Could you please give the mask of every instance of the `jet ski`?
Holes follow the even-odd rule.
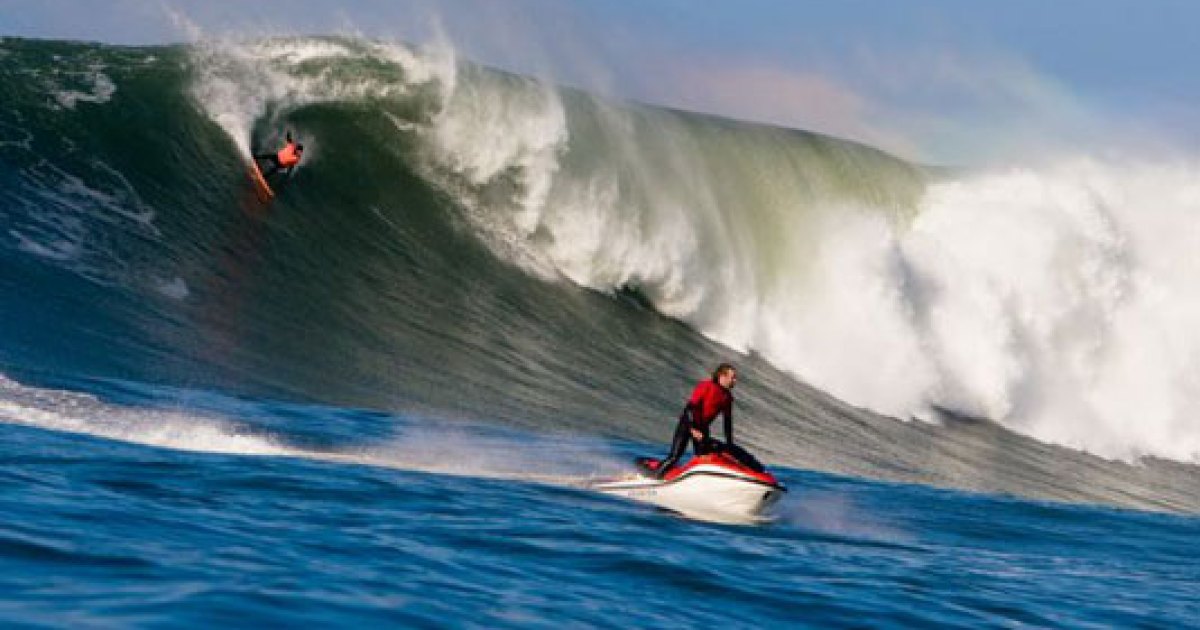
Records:
[[[645,502],[689,517],[720,522],[756,522],[767,520],[763,513],[787,490],[780,482],[750,457],[742,461],[728,450],[695,456],[684,465],[673,468],[660,478],[657,474],[660,461],[652,458],[640,458],[636,461],[639,472],[618,478],[597,480],[588,485],[591,489],[604,493]]]

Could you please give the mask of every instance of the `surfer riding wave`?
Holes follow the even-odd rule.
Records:
[[[286,145],[278,151],[273,153],[253,154],[255,162],[261,162],[270,166],[270,170],[263,173],[264,178],[269,178],[276,174],[281,172],[286,176],[290,176],[294,168],[298,165],[302,158],[304,149],[303,145],[294,141],[291,132],[288,131],[285,139]]]

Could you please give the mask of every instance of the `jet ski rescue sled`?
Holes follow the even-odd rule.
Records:
[[[640,473],[614,479],[597,480],[589,484],[589,488],[604,493],[649,503],[691,517],[706,520],[745,522],[763,520],[763,513],[787,490],[772,474],[760,468],[756,470],[744,464],[727,452],[719,452],[696,456],[684,465],[671,469],[661,479],[656,476],[659,460],[647,458],[637,460]]]

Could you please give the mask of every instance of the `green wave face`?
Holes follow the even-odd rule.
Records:
[[[109,376],[490,421],[545,430],[581,430],[661,442],[690,386],[721,359],[740,363],[739,435],[767,459],[835,471],[1063,498],[1174,507],[1196,504],[1173,480],[1182,471],[1143,469],[1132,481],[1113,466],[1070,477],[1050,472],[1064,461],[1092,467],[1088,456],[1043,445],[988,424],[962,425],[952,441],[933,437],[930,428],[873,415],[834,396],[900,416],[935,388],[917,384],[892,405],[866,402],[805,360],[853,354],[823,324],[858,330],[807,308],[812,299],[872,298],[881,310],[863,309],[865,348],[897,321],[920,327],[920,289],[893,241],[919,219],[930,184],[925,170],[869,147],[820,135],[608,100],[457,60],[452,50],[334,38],[296,38],[144,48],[5,39],[0,46],[0,322],[0,363],[46,373]],[[305,160],[268,207],[257,202],[246,173],[249,152],[275,150],[287,129],[306,145]],[[873,393],[921,371],[931,344],[913,341],[913,354],[875,349],[846,373]],[[845,224],[866,235],[888,286],[829,284],[841,269],[858,270],[860,246],[836,248]],[[1128,483],[1158,490],[1112,492]]]
[[[2,113],[6,254],[13,263],[72,272],[59,278],[80,290],[153,305],[111,315],[114,330],[93,331],[104,339],[166,354],[188,372],[316,392],[346,388],[409,399],[413,385],[434,399],[447,375],[470,384],[510,370],[512,357],[537,355],[541,375],[557,380],[564,367],[587,366],[595,346],[610,349],[615,361],[640,348],[635,330],[670,330],[671,349],[661,360],[680,367],[672,354],[705,345],[684,328],[646,313],[645,305],[707,332],[709,303],[726,299],[730,283],[769,284],[790,273],[809,244],[788,236],[818,208],[850,203],[902,217],[911,210],[921,182],[917,170],[872,149],[820,136],[602,100],[455,60],[451,52],[324,37],[142,49],[5,39],[4,99],[15,105]],[[274,150],[286,128],[308,145],[304,163],[270,208],[259,208],[248,195],[244,165],[248,151]],[[137,368],[143,361],[122,354],[111,360]],[[338,370],[329,371],[326,356],[338,356]],[[743,268],[731,277],[722,268]]]

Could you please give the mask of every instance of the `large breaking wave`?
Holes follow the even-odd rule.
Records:
[[[19,106],[0,120],[6,260],[32,260],[73,271],[91,283],[156,295],[152,309],[118,305],[138,313],[111,316],[136,325],[157,354],[184,353],[206,364],[236,361],[235,379],[262,377],[285,389],[312,392],[324,368],[306,363],[305,355],[332,351],[367,390],[394,379],[418,379],[402,396],[433,407],[450,405],[424,373],[450,374],[481,398],[507,397],[515,409],[550,405],[578,417],[530,383],[496,385],[488,368],[501,362],[541,383],[583,356],[583,374],[616,373],[624,361],[656,366],[690,356],[672,335],[627,318],[643,303],[730,348],[757,356],[841,400],[896,418],[985,417],[1038,439],[1124,460],[1150,455],[1192,463],[1200,457],[1200,331],[1200,184],[1198,163],[1046,155],[1035,164],[963,171],[925,169],[862,145],[823,136],[602,99],[457,60],[449,43],[422,48],[344,38],[203,43],[186,48],[118,49],[5,41],[6,72],[35,77],[0,89]],[[291,240],[251,228],[231,228],[220,212],[241,184],[237,154],[271,142],[286,125],[310,146],[308,161],[273,213]],[[121,115],[101,112],[123,96],[170,120],[174,136],[142,138]],[[581,410],[611,397],[646,406],[676,394],[636,394],[638,385],[595,393],[599,377],[566,383]],[[620,299],[574,303],[553,289],[564,281]],[[48,342],[10,344],[9,359],[25,359]],[[217,281],[199,272],[217,255]],[[409,356],[414,367],[382,366]],[[127,150],[107,135],[124,131]],[[246,295],[247,272],[260,284]],[[263,266],[256,258],[288,254]]]

